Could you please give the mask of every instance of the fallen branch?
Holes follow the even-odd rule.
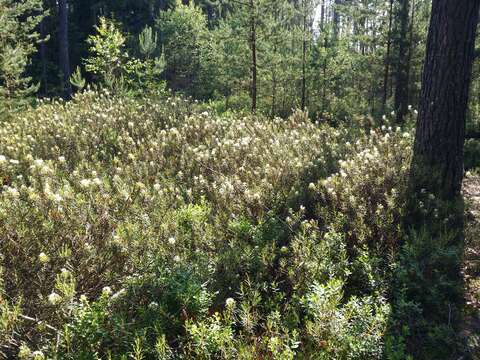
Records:
[[[38,324],[46,325],[45,326],[45,327],[56,332],[58,332],[58,330],[54,327],[50,325],[43,321],[38,320],[34,318],[20,314],[19,317],[25,320],[27,320],[35,322]]]

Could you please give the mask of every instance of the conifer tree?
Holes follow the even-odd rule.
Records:
[[[184,5],[178,0],[175,7],[161,13],[156,24],[161,36],[161,41],[165,55],[166,67],[165,72],[167,81],[170,88],[176,91],[182,91],[190,95],[195,95],[201,69],[201,53],[207,31],[207,20],[201,9],[192,2],[188,5]]]
[[[38,85],[32,83],[32,77],[25,73],[28,66],[32,55],[36,50],[36,46],[40,39],[40,35],[35,31],[44,16],[41,0],[0,0],[0,12],[1,16],[0,37],[0,106],[2,102],[8,108],[12,108],[15,102],[19,102],[24,98],[34,94],[38,88]]]

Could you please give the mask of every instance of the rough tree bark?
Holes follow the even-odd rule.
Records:
[[[72,90],[70,82],[71,71],[70,66],[69,49],[68,26],[68,0],[58,0],[59,32],[58,36],[59,40],[59,55],[60,69],[62,73],[62,86],[64,93],[65,97],[70,97],[72,93]]]
[[[425,189],[443,199],[449,200],[459,196],[463,176],[465,127],[468,99],[474,53],[475,37],[479,14],[480,0],[433,0],[423,77],[419,113],[416,132],[411,177],[411,186],[414,191]]]
[[[411,85],[412,87],[411,75],[412,65],[412,61],[414,50],[414,37],[415,27],[416,5],[416,1],[412,0],[411,7],[411,11],[409,31],[409,45],[407,65],[407,90],[408,88],[407,97],[407,103],[412,105],[412,90]]]
[[[409,97],[408,92],[409,64],[406,60],[409,48],[408,43],[409,19],[410,0],[399,0],[397,18],[398,27],[396,37],[396,43],[397,51],[395,55],[396,57],[396,67],[395,78],[396,82],[395,89],[395,103],[396,121],[398,124],[402,124],[408,111],[408,101]]]

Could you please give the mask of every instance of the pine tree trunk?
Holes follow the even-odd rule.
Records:
[[[395,102],[396,122],[399,124],[403,124],[406,115],[408,111],[408,98],[409,100],[408,90],[409,64],[406,60],[409,48],[408,43],[409,17],[410,0],[399,0],[398,23],[397,45],[396,62],[396,74],[395,97]]]
[[[302,0],[303,20],[303,24],[302,47],[302,78],[301,101],[301,107],[302,111],[305,111],[306,105],[306,64],[307,42],[306,36],[307,26],[307,17],[305,0]]]
[[[256,113],[257,107],[257,56],[256,33],[256,28],[255,5],[254,0],[250,0],[249,6],[250,8],[250,37],[251,63],[251,109],[252,113]]]
[[[155,2],[154,0],[150,0],[149,5],[149,11],[150,23],[153,24],[155,23],[155,16],[156,18],[155,9]]]
[[[474,52],[475,38],[480,6],[480,0],[433,0],[421,94],[421,100],[415,140],[411,179],[411,186],[414,191],[425,189],[443,199],[449,200],[459,195],[463,176],[463,155],[466,115]]]
[[[58,0],[58,5],[59,13],[58,11],[59,21],[59,55],[60,69],[62,73],[62,86],[64,93],[65,97],[70,97],[72,93],[72,88],[69,80],[71,75],[69,53],[68,25],[68,0]]]
[[[322,0],[321,5],[320,25],[320,29],[322,30],[322,33],[324,29],[325,17],[325,0]]]
[[[412,61],[414,49],[414,38],[415,16],[415,10],[416,4],[415,0],[412,0],[411,9],[411,15],[409,33],[410,33],[409,38],[409,45],[407,65],[407,87],[408,91],[407,96],[408,96],[407,101],[408,104],[412,104],[412,98],[411,79]]]
[[[339,5],[343,4],[342,3],[342,0],[334,0],[333,19],[333,37],[335,42],[338,38],[340,33],[340,16]]]
[[[393,12],[393,4],[394,0],[390,0],[389,15],[389,20],[387,40],[387,46],[385,60],[384,82],[383,83],[382,106],[382,112],[385,112],[388,95],[388,83],[390,75],[391,50],[392,36]]]
[[[272,74],[272,98],[271,113],[271,117],[274,118],[276,114],[276,109],[277,103],[276,105],[277,99],[277,81],[275,69]]]
[[[326,112],[326,108],[327,86],[327,65],[328,67],[327,61],[327,57],[325,57],[325,59],[323,61],[322,68],[323,82],[322,101],[322,112],[321,117],[324,118]]]
[[[39,54],[40,52],[41,66],[42,69],[41,74],[41,83],[42,95],[46,96],[48,93],[48,88],[47,65],[47,51],[45,41],[40,42],[40,49]],[[46,18],[43,18],[39,25],[40,29],[40,36],[42,40],[45,40],[47,36],[46,28],[45,24]]]

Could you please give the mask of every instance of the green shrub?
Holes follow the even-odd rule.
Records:
[[[369,297],[359,298],[353,297],[344,304],[344,298],[343,289],[345,284],[341,280],[331,279],[324,285],[313,285],[311,292],[305,297],[308,319],[306,327],[309,338],[316,350],[316,359],[381,359],[383,354],[383,336],[385,332],[389,314],[389,307],[384,299],[376,299]]]
[[[398,246],[397,242],[401,237],[402,230],[400,226],[402,217],[405,211],[405,194],[411,155],[410,150],[411,136],[409,132],[403,133],[399,128],[394,131],[378,132],[372,131],[370,136],[358,139],[356,144],[348,145],[354,148],[354,155],[349,159],[340,161],[340,171],[324,180],[320,181],[314,188],[318,191],[321,200],[318,210],[319,218],[332,219],[339,231],[346,234],[346,240],[350,247],[365,244],[387,250]],[[326,201],[328,206],[323,206]]]
[[[480,168],[480,142],[477,138],[473,140],[467,140],[465,143],[465,169],[468,170],[472,170]]]
[[[407,351],[413,355],[415,359],[446,358],[453,358],[461,356],[465,348],[464,340],[460,335],[458,328],[462,315],[463,282],[460,275],[460,268],[462,253],[462,245],[458,240],[458,234],[448,231],[435,235],[431,229],[424,228],[421,232],[412,232],[402,247],[397,261],[394,265],[392,310],[387,339],[387,353],[394,359],[404,359]]]
[[[3,276],[1,331],[9,333],[5,353],[32,357],[34,353],[68,359],[112,358],[295,359],[336,359],[379,358],[408,349],[386,333],[394,315],[406,312],[393,311],[391,279],[397,277],[396,258],[403,252],[401,219],[405,210],[405,180],[410,156],[411,134],[383,128],[368,133],[312,123],[304,113],[297,112],[287,119],[273,119],[229,113],[219,116],[206,107],[180,98],[127,97],[88,90],[67,103],[47,100],[0,127],[0,234],[0,258]],[[394,320],[403,328],[405,315]],[[399,282],[409,284],[410,279],[398,276]]]

